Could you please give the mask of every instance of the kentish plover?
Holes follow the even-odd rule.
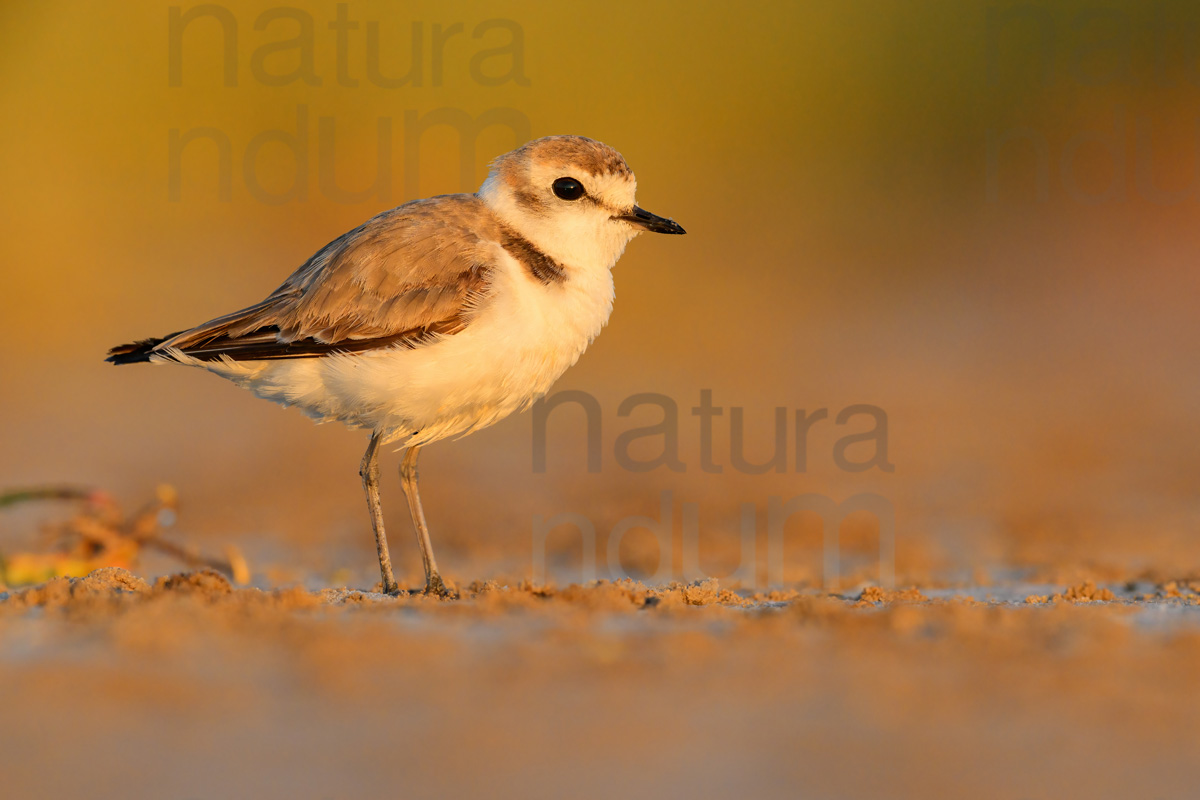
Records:
[[[384,592],[398,592],[388,553],[378,489],[378,448],[395,440],[407,447],[399,469],[423,557],[427,593],[447,593],[436,565],[418,492],[417,461],[421,447],[436,440],[464,435],[494,423],[544,395],[559,376],[575,362],[609,319],[615,294],[611,270],[630,240],[642,231],[683,235],[681,226],[635,205],[636,179],[621,155],[605,144],[581,136],[553,136],[532,141],[496,160],[478,192],[411,201],[377,216],[326,245],[262,302],[182,332],[112,348],[107,357],[112,363],[171,362],[204,368],[281,405],[294,406],[318,422],[337,421],[372,432],[360,470],[375,534]]]

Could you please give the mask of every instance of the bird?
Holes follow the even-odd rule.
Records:
[[[612,269],[630,241],[642,232],[682,235],[685,228],[636,205],[636,176],[618,151],[599,141],[574,134],[535,139],[495,159],[478,191],[413,200],[383,212],[325,245],[262,301],[188,329],[111,348],[105,360],[114,364],[171,363],[200,368],[229,380],[257,396],[299,410],[317,422],[338,422],[370,433],[359,471],[373,528],[384,594],[400,594],[390,561],[379,489],[379,450],[397,442],[403,451],[399,472],[423,562],[426,595],[451,596],[436,564],[418,487],[418,455],[427,444],[473,433],[533,404],[578,359],[610,319],[615,293]]]

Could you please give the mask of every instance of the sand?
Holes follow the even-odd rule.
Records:
[[[5,797],[117,796],[130,798],[442,796],[567,797],[1042,798],[1192,797],[1200,774],[1200,678],[1200,597],[1189,584],[1108,586],[1082,583],[1038,596],[1024,587],[987,587],[986,593],[1031,599],[974,599],[972,590],[917,586],[893,592],[871,587],[839,595],[810,589],[750,595],[710,581],[652,589],[629,581],[559,588],[476,583],[451,600],[356,591],[236,588],[212,570],[184,573],[150,582],[120,568],[0,594],[0,763]]]

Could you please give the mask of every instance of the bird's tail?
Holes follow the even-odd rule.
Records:
[[[155,347],[167,340],[165,338],[150,338],[141,340],[128,344],[120,345],[112,348],[108,351],[106,361],[118,365],[148,362]]]

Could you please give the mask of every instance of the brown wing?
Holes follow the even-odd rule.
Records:
[[[264,301],[161,340],[150,340],[112,349],[109,360],[124,363],[147,360],[154,353],[174,348],[203,361],[224,358],[243,360],[312,357],[399,345],[417,348],[439,334],[455,334],[468,324],[476,306],[487,295],[501,231],[490,211],[475,195],[449,195],[411,202],[376,217],[325,246]]]

